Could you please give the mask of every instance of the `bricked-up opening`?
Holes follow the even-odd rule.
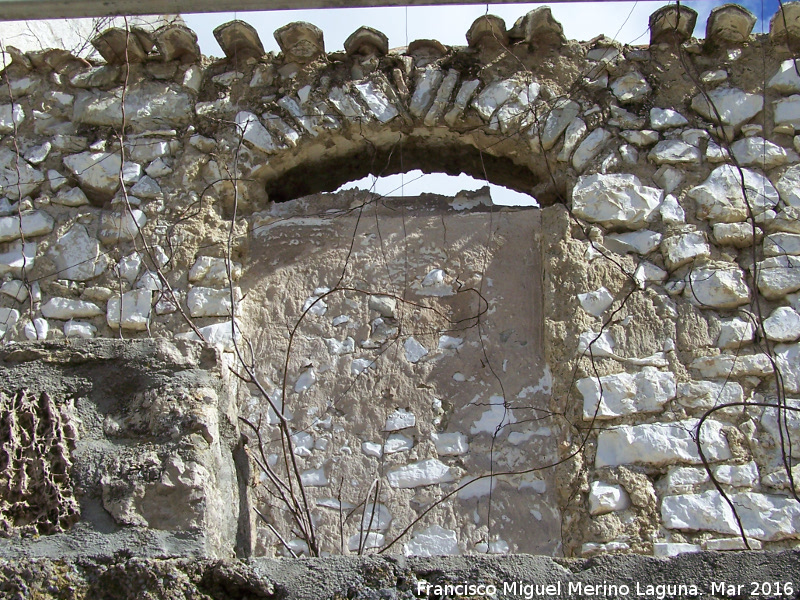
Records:
[[[565,198],[564,186],[557,169],[550,170],[544,160],[539,164],[519,164],[505,155],[495,139],[485,145],[493,152],[484,151],[450,133],[445,139],[432,140],[428,137],[394,135],[391,144],[366,143],[346,143],[343,151],[338,141],[323,149],[304,147],[303,154],[316,157],[305,161],[296,156],[288,157],[282,155],[272,161],[263,177],[269,200],[282,202],[322,192],[334,192],[344,184],[371,175],[378,177],[419,170],[425,173],[442,173],[453,176],[464,174],[535,197],[543,207],[561,201]]]

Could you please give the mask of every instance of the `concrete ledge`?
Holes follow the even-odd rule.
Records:
[[[800,551],[786,551],[778,553],[758,553],[752,552],[687,554],[667,559],[630,555],[604,556],[586,560],[560,560],[537,556],[403,558],[393,557],[337,558],[333,559],[224,561],[175,559],[119,559],[107,561],[0,560],[0,594],[9,598],[33,597],[43,600],[62,598],[67,586],[73,599],[102,598],[106,600],[153,597],[169,600],[196,598],[219,600],[269,598],[319,600],[325,598],[393,598],[491,596],[490,586],[496,586],[496,598],[652,598],[749,598],[754,586],[781,586],[782,595],[771,593],[769,597],[793,597],[800,582]],[[435,586],[466,586],[445,591]]]

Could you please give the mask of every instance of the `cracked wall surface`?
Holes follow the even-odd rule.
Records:
[[[799,434],[800,244],[800,79],[793,54],[800,37],[800,3],[786,3],[765,35],[751,35],[754,17],[731,4],[713,11],[704,39],[693,38],[693,11],[666,6],[652,14],[649,46],[622,46],[604,36],[587,42],[568,41],[545,7],[525,15],[511,28],[491,14],[475,21],[462,48],[423,39],[391,51],[382,32],[360,27],[339,51],[325,52],[323,33],[308,23],[292,23],[275,31],[282,52],[265,54],[255,29],[238,20],[216,29],[225,59],[200,57],[194,33],[177,23],[153,31],[108,29],[92,40],[105,62],[90,62],[61,50],[11,53],[0,96],[0,325],[8,374],[20,355],[30,370],[21,380],[5,375],[4,398],[49,398],[60,414],[80,398],[52,376],[45,387],[34,375],[55,360],[70,366],[85,345],[118,336],[117,359],[99,358],[109,400],[91,400],[92,419],[65,423],[99,442],[71,453],[73,490],[82,518],[70,531],[124,537],[133,531],[177,554],[405,553],[528,552],[581,557],[610,552],[668,555],[706,550],[793,548],[800,537],[800,511],[791,441]],[[386,198],[360,191],[333,193],[343,182],[413,169],[468,174],[531,194],[541,209],[496,208],[485,190],[450,197]],[[192,378],[167,367],[163,380],[116,390],[114,369],[126,370],[126,346],[163,343],[175,346],[162,361],[191,362]],[[216,349],[214,362],[201,358],[200,339]],[[322,541],[297,532],[312,522]],[[301,511],[285,510],[302,491]]]

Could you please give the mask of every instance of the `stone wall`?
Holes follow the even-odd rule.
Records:
[[[295,22],[274,32],[283,52],[265,55],[256,31],[238,20],[215,31],[227,58],[212,63],[199,55],[194,34],[180,24],[147,31],[110,29],[92,41],[106,62],[94,65],[62,51],[17,53],[4,74],[0,119],[0,251],[2,336],[10,356],[27,355],[38,366],[75,352],[75,339],[124,337],[198,357],[190,342],[203,339],[220,352],[219,364],[196,380],[159,382],[152,393],[121,395],[119,408],[93,409],[104,427],[74,418],[57,374],[42,382],[9,374],[3,388],[3,410],[47,414],[60,457],[72,443],[71,470],[94,483],[50,493],[62,511],[48,536],[66,536],[104,521],[113,532],[154,531],[171,545],[183,528],[200,536],[178,553],[247,554],[528,552],[575,556],[616,551],[663,555],[702,550],[794,548],[800,533],[792,441],[799,433],[800,157],[800,77],[794,62],[800,5],[788,2],[772,22],[770,35],[752,36],[753,15],[733,5],[714,10],[704,40],[692,39],[693,11],[671,6],[652,14],[650,46],[625,48],[608,39],[567,41],[545,7],[525,15],[510,29],[497,17],[480,17],[469,30],[466,47],[449,48],[428,39],[391,52],[382,33],[360,27],[340,51],[325,53],[322,33],[312,25]],[[534,195],[542,209],[498,209],[485,191],[452,197],[384,198],[365,192],[326,193],[353,179],[414,169],[466,173]],[[105,467],[77,450],[88,434],[114,446],[115,435],[155,449],[129,451]],[[228,429],[213,434],[212,421],[160,422],[153,414],[199,410]],[[23,537],[33,525],[16,521],[13,497],[3,504],[5,534]],[[170,494],[206,500],[173,516]],[[150,460],[156,492],[132,474]],[[147,426],[128,423],[126,412],[150,414]]]

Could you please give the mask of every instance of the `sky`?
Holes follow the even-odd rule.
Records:
[[[183,14],[188,25],[197,33],[201,51],[208,56],[222,56],[222,52],[213,36],[213,28],[234,19],[242,19],[257,29],[266,51],[280,51],[271,32],[292,21],[307,21],[319,27],[323,32],[327,52],[342,50],[345,39],[360,26],[365,25],[379,30],[388,36],[390,48],[403,47],[415,39],[436,39],[447,45],[466,45],[465,34],[474,20],[487,12],[502,17],[509,29],[519,17],[543,4],[475,4],[468,5],[395,7],[191,14]],[[544,4],[550,6],[553,15],[562,25],[568,39],[589,40],[602,33],[624,44],[649,44],[648,21],[650,14],[667,2],[662,1],[652,2],[593,2]],[[423,174],[419,171],[381,179],[374,189],[380,194],[414,196],[425,191],[452,195],[462,189],[477,189],[487,184],[462,175],[458,178],[437,174]],[[778,10],[778,0],[738,0],[759,18],[753,32],[760,33],[768,31],[770,18]],[[682,3],[699,12],[694,36],[704,37],[707,17],[713,7],[724,4],[725,0],[696,0]],[[529,196],[492,186],[492,197],[497,204],[530,205],[534,200]],[[370,188],[376,183],[370,178],[344,186]]]

